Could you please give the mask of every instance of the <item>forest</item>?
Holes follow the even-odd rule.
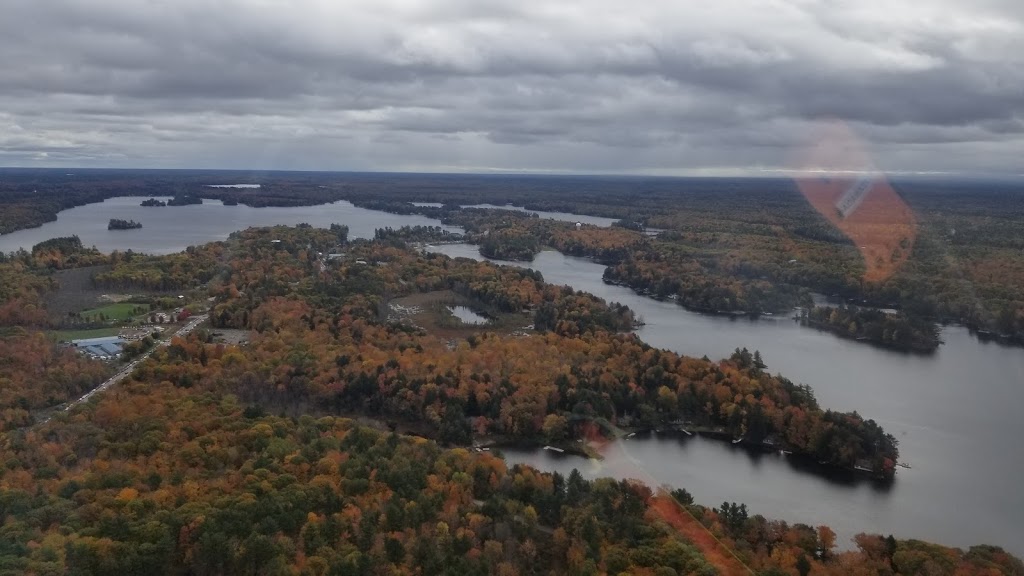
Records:
[[[1024,252],[1019,242],[1022,220],[1020,191],[999,183],[948,183],[897,181],[892,185],[914,213],[917,240],[903,244],[909,254],[892,256],[898,264],[889,277],[873,278],[852,240],[810,207],[790,180],[648,179],[605,181],[580,177],[515,187],[515,194],[497,186],[489,195],[463,189],[416,191],[398,186],[373,196],[352,190],[345,196],[357,205],[401,213],[418,213],[463,226],[475,226],[478,234],[467,239],[482,245],[483,231],[500,230],[495,240],[490,240],[487,254],[500,254],[504,245],[519,259],[530,259],[528,253],[547,245],[574,255],[591,257],[609,266],[605,279],[653,296],[672,299],[693,310],[716,313],[776,313],[810,305],[813,292],[865,306],[898,309],[914,325],[959,322],[985,337],[1024,345]],[[634,235],[611,239],[605,228],[585,227],[571,243],[555,238],[552,230],[562,227],[562,236],[572,232],[572,225],[524,218],[521,212],[458,210],[454,206],[478,202],[509,203],[535,210],[552,210],[620,218],[613,230]],[[444,203],[442,207],[418,207],[408,203],[414,200]],[[874,343],[895,348],[905,347],[878,337]],[[652,237],[640,232],[650,227],[661,230]]]
[[[937,574],[953,576],[1024,574],[1022,562],[1000,548],[981,545],[962,550],[895,536],[863,534],[842,544],[831,529],[766,518],[739,502],[695,503],[684,486],[653,488],[639,483],[542,473],[472,449],[475,442],[600,445],[594,430],[636,430],[682,422],[790,450],[839,468],[864,467],[890,478],[899,457],[897,441],[869,417],[821,408],[810,388],[769,373],[757,352],[740,349],[724,360],[696,359],[652,348],[627,332],[639,321],[629,308],[547,282],[535,271],[419,253],[411,243],[450,240],[439,228],[381,230],[374,241],[349,241],[344,225],[325,230],[306,226],[253,229],[173,255],[100,254],[73,237],[53,239],[0,260],[0,574],[717,574],[800,575]],[[753,220],[774,218],[772,205],[705,224],[710,214],[644,210],[645,202],[613,202],[621,182],[582,188],[572,178],[556,179],[551,195],[536,197],[536,181],[481,177],[514,203],[533,193],[538,209],[578,210],[667,230],[652,238],[633,225],[578,228],[520,213],[455,209],[453,204],[504,201],[484,196],[459,177],[399,178],[394,200],[382,200],[383,180],[353,175],[347,187],[319,189],[322,196],[359,202],[373,190],[382,206],[405,206],[403,198],[448,203],[440,208],[408,205],[402,209],[435,211],[478,242],[491,235],[509,239],[495,247],[545,246],[596,259],[623,273],[608,280],[722,310],[769,310],[790,300],[803,304],[814,290],[900,308],[893,318],[848,305],[820,320],[825,328],[899,343],[907,321],[924,334],[944,317],[938,296],[931,309],[915,299],[916,289],[951,295],[934,276],[950,255],[922,232],[904,269],[878,287],[862,283],[855,250],[823,222],[779,241],[774,222],[764,231]],[[47,305],[57,273],[86,269],[98,290],[196,293],[212,299],[211,326],[170,341],[137,366],[128,379],[67,413],[54,409],[93,388],[117,368],[63,349],[43,332],[56,320]],[[441,290],[533,321],[529,329],[497,331],[484,327],[466,339],[442,339],[395,313],[395,299]],[[971,254],[1014,252],[1013,238],[994,239],[988,216],[1000,203],[989,198],[976,207],[977,228],[956,226]],[[1006,266],[972,268],[972,311],[1018,294],[998,285],[1014,275],[1011,258]],[[187,184],[157,172],[164,183],[141,195],[169,196],[238,177],[198,174]],[[326,176],[301,175],[302,185],[260,188],[260,198],[301,201],[304,187],[331,186]],[[997,332],[1016,321],[1011,303],[980,329]],[[846,278],[832,291],[809,286],[800,274],[817,269],[824,280]],[[749,198],[753,191],[721,185],[707,202]],[[958,190],[930,205],[956,213]],[[243,343],[226,343],[214,334],[232,329],[246,335]],[[658,180],[648,185],[653,195],[668,194],[669,184]],[[249,191],[211,189],[232,201]]]
[[[464,240],[463,234],[451,232],[441,227],[435,226],[403,226],[396,229],[391,228],[375,229],[375,239],[389,241],[397,241],[402,243],[411,242],[460,242]]]
[[[740,357],[716,363],[653,349],[623,332],[637,323],[630,310],[566,288],[545,285],[537,272],[419,254],[407,249],[361,241],[348,244],[345,256],[321,270],[316,255],[337,244],[337,236],[326,230],[278,227],[235,233],[227,270],[217,276],[223,286],[211,314],[215,326],[250,329],[266,336],[253,343],[250,350],[280,357],[280,348],[302,344],[300,356],[284,355],[292,365],[277,386],[243,386],[237,393],[248,400],[294,411],[309,406],[415,421],[441,440],[468,440],[473,434],[550,441],[573,437],[581,427],[599,418],[618,424],[647,427],[682,419],[717,427],[757,444],[771,437],[794,450],[843,468],[865,463],[877,473],[891,478],[898,455],[895,440],[869,419],[821,410],[810,392]],[[412,292],[447,289],[506,311],[532,310],[536,335],[527,338],[485,334],[455,348],[406,326],[388,322],[388,299]],[[225,247],[215,244],[170,257],[122,259],[95,281],[122,278],[121,284],[163,285],[196,284],[212,279],[211,267]],[[564,431],[558,439],[545,432],[545,423]],[[188,271],[195,275],[191,280],[168,280]],[[189,381],[205,376],[187,373],[177,376]],[[360,266],[359,261],[388,264],[384,266]]]
[[[838,550],[832,530],[763,518],[730,501],[714,508],[695,504],[685,490],[653,490],[641,484],[542,473],[466,448],[473,439],[500,437],[562,443],[604,422],[635,427],[684,417],[722,426],[751,440],[768,437],[842,466],[865,460],[887,471],[898,457],[894,440],[872,421],[819,408],[810,389],[767,374],[758,354],[742,350],[718,363],[653,349],[625,333],[635,321],[630,310],[566,288],[547,285],[537,272],[419,253],[389,239],[348,242],[344,227],[328,230],[301,227],[243,230],[226,240],[168,256],[108,255],[109,272],[95,280],[126,286],[203,286],[215,300],[212,328],[174,339],[139,365],[128,380],[73,411],[39,425],[30,414],[93,387],[108,374],[106,366],[56,347],[29,324],[3,333],[5,430],[0,433],[0,515],[4,531],[0,573],[144,574],[154,569],[173,574],[730,574],[741,568],[759,574],[1023,574],[1021,562],[998,548],[980,546],[964,551],[891,537],[860,535],[853,550]],[[531,334],[482,332],[453,346],[391,316],[389,301],[399,295],[444,288],[506,310],[528,310],[536,320]],[[70,237],[1,263],[25,279],[4,289],[5,298],[27,298],[51,288],[39,279],[83,249]],[[217,343],[211,331],[229,325],[252,334],[246,346]],[[38,357],[48,358],[47,387],[38,388]],[[420,430],[415,436],[390,431],[388,424]],[[318,257],[331,251],[343,254],[327,263]],[[370,417],[370,428],[345,417]]]
[[[166,201],[166,206],[181,206],[202,204],[202,199],[198,194],[180,193]]]
[[[895,180],[890,183],[912,214],[916,239],[902,242],[904,254],[893,254],[893,274],[875,279],[853,240],[820,213],[801,194],[796,183],[788,179],[682,178],[633,178],[311,173],[126,170],[122,171],[86,170],[71,175],[47,170],[4,169],[0,189],[0,234],[54,220],[59,210],[124,195],[187,197],[191,203],[205,197],[254,207],[311,205],[347,200],[359,206],[405,214],[416,213],[453,222],[466,220],[458,206],[485,203],[518,205],[528,209],[571,212],[618,219],[624,232],[648,227],[662,230],[648,248],[610,259],[609,279],[655,295],[672,296],[695,310],[751,313],[776,312],[806,301],[808,291],[838,297],[855,304],[898,309],[917,321],[961,323],[989,338],[1024,345],[1024,252],[1020,190],[1009,183],[979,181]],[[547,240],[543,235],[526,235],[515,227],[487,241],[486,252],[498,256],[525,260]],[[212,188],[211,184],[250,182],[261,185],[256,189]],[[411,202],[436,202],[443,206],[415,206]]]
[[[468,574],[572,573],[728,574],[737,562],[761,574],[917,574],[1022,574],[1020,562],[999,549],[981,546],[966,551],[878,536],[859,535],[855,551],[838,551],[831,530],[763,518],[732,502],[714,508],[696,505],[684,490],[654,491],[640,484],[544,474],[461,448],[472,435],[505,434],[556,442],[590,421],[673,418],[684,413],[738,427],[751,438],[771,431],[793,442],[836,449],[836,462],[859,456],[866,445],[886,443],[881,428],[856,416],[820,411],[810,390],[764,374],[758,355],[743,351],[717,364],[654,350],[621,333],[631,321],[628,309],[615,309],[590,296],[548,286],[534,272],[421,254],[378,242],[350,242],[337,266],[321,270],[314,255],[339,243],[336,231],[281,227],[241,233],[182,255],[118,259],[111,272],[125,282],[171,282],[155,276],[208,278],[218,324],[248,327],[255,334],[247,347],[213,343],[205,331],[173,342],[139,366],[129,381],[76,411],[39,427],[3,432],[0,504],[6,543],[0,552],[2,570],[20,573],[144,573],[159,565],[166,573],[221,574],[435,573]],[[510,308],[532,308],[551,319],[533,336],[506,336],[486,332],[451,349],[414,328],[391,322],[383,304],[388,295],[443,286]],[[359,426],[338,415],[358,412],[397,422],[421,419],[437,442]],[[693,529],[735,552],[733,560],[718,558],[713,544],[692,539]],[[225,270],[209,276],[207,256],[228,254]],[[35,368],[22,363],[11,372],[28,374]],[[387,262],[387,266],[360,266],[356,261]],[[739,404],[762,418],[742,417]],[[65,395],[78,391],[57,378]],[[38,334],[18,344],[44,343]]]
[[[915,352],[933,352],[938,348],[940,341],[937,329],[934,324],[896,312],[888,312],[876,309],[861,308],[843,305],[838,307],[828,307],[818,306],[801,311],[800,320],[802,324],[834,332],[843,337],[872,342],[886,347]]]

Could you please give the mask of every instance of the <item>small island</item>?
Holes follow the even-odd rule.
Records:
[[[186,193],[181,193],[167,201],[167,206],[181,206],[202,204],[202,198],[198,196]]]
[[[507,228],[485,233],[479,240],[480,244],[479,253],[488,258],[512,261],[532,261],[541,250],[541,245],[538,239],[527,231],[511,228]]]
[[[114,219],[110,219],[108,226],[108,230],[125,230],[142,228],[142,224],[133,220]]]
[[[158,200],[154,198],[150,198],[147,200],[142,201],[140,205],[144,207],[164,207],[168,204],[164,201]]]

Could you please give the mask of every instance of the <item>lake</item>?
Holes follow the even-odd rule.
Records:
[[[1024,404],[1024,350],[976,340],[962,327],[946,327],[941,334],[946,343],[932,356],[907,355],[853,342],[800,326],[784,315],[756,320],[692,314],[674,303],[640,296],[628,288],[602,283],[603,267],[591,261],[545,250],[531,263],[514,264],[539,270],[548,282],[565,284],[629,306],[647,322],[636,333],[649,344],[693,356],[726,357],[738,346],[760,351],[771,371],[813,386],[821,406],[843,411],[856,410],[880,423],[900,440],[901,459],[914,467],[899,470],[893,486],[882,489],[869,482],[847,482],[824,477],[777,455],[752,455],[742,448],[703,439],[652,435],[615,444],[600,473],[638,475],[690,490],[700,504],[717,505],[726,500],[746,503],[753,513],[815,525],[828,524],[836,530],[840,544],[849,546],[849,536],[864,531],[931,540],[949,545],[996,544],[1024,556],[1024,495],[1018,485],[1024,469],[1024,452],[1015,445],[1024,435],[1024,421],[1016,414]],[[188,246],[226,238],[230,232],[252,226],[306,223],[327,228],[332,222],[349,225],[351,238],[371,238],[375,228],[439,224],[438,220],[362,209],[345,202],[298,208],[253,208],[206,201],[201,205],[158,208],[141,208],[142,197],[127,197],[61,211],[57,221],[0,237],[0,251],[9,252],[55,237],[75,234],[103,251],[130,249],[157,254],[179,251]],[[528,462],[548,470],[590,469],[591,463],[547,451],[505,451],[511,462]],[[430,248],[449,255],[482,259],[474,245],[450,244]],[[135,219],[145,226],[140,230],[107,231],[109,218]],[[631,467],[618,473],[616,449]],[[567,214],[560,219],[585,221],[583,217]]]
[[[512,205],[498,205],[486,204],[463,205],[462,208],[473,208],[500,209],[534,213],[543,219],[548,219],[571,222],[579,222],[583,224],[589,224],[602,227],[609,227],[618,219],[602,217],[574,214],[561,212],[530,210],[525,208]]]
[[[0,236],[0,252],[11,252],[23,248],[30,250],[33,245],[54,237],[77,234],[85,246],[94,246],[104,252],[129,249],[152,254],[167,254],[181,251],[190,246],[226,239],[231,232],[255,226],[310,224],[314,226],[328,228],[333,222],[349,225],[349,238],[373,238],[375,228],[427,225],[440,225],[439,221],[416,215],[398,215],[359,208],[345,201],[316,206],[255,208],[242,205],[228,206],[217,200],[204,200],[202,205],[155,207],[139,206],[146,197],[117,197],[59,212],[57,220],[38,227]],[[106,230],[110,218],[133,220],[143,223],[143,228],[131,230]],[[446,230],[461,232],[461,228],[441,225]]]
[[[488,318],[478,313],[471,308],[465,306],[457,305],[448,307],[449,311],[464,324],[471,325],[484,325],[489,322]]]
[[[675,303],[640,296],[628,288],[602,282],[603,265],[546,249],[531,263],[497,262],[538,269],[549,283],[565,284],[629,306],[647,322],[635,332],[648,344],[696,357],[723,358],[739,347],[760,351],[770,371],[812,386],[822,407],[857,412],[877,421],[900,441],[901,460],[914,468],[899,470],[894,485],[881,490],[870,482],[832,482],[774,455],[752,455],[740,447],[705,439],[654,438],[624,441],[621,447],[658,482],[687,488],[701,504],[717,505],[726,500],[746,503],[753,513],[816,525],[830,524],[845,545],[855,533],[865,531],[919,538],[960,546],[990,542],[1024,555],[1024,493],[1018,487],[1024,469],[1024,452],[1016,445],[1024,435],[1024,421],[1017,415],[1024,403],[1024,350],[976,340],[964,327],[947,327],[942,330],[943,346],[932,356],[915,356],[864,345],[801,326],[785,315],[755,320],[689,312]],[[508,461],[530,463],[542,469],[563,471],[590,466],[585,460],[544,451],[508,451]],[[431,248],[450,256],[483,259],[474,245],[450,244]],[[606,462],[607,470],[622,469]]]

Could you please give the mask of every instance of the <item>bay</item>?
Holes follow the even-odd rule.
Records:
[[[628,288],[603,283],[603,265],[546,249],[531,263],[497,262],[540,270],[547,282],[568,285],[629,306],[647,322],[635,332],[648,344],[691,356],[717,359],[729,356],[737,346],[760,351],[770,371],[812,386],[823,408],[858,412],[877,421],[900,441],[901,460],[913,468],[899,470],[895,482],[885,489],[870,482],[851,482],[830,478],[771,455],[753,455],[743,448],[701,438],[683,442],[658,436],[644,440],[629,440],[612,447],[606,470],[621,470],[614,460],[619,452],[627,452],[641,471],[660,482],[688,489],[701,504],[717,505],[726,500],[746,503],[754,514],[833,527],[846,547],[857,532],[875,532],[963,546],[981,543],[998,544],[1019,555],[1024,554],[1024,496],[1018,484],[1024,469],[1024,453],[1016,444],[1024,435],[1024,421],[1017,414],[1024,405],[1024,350],[979,341],[962,327],[945,327],[941,334],[946,343],[932,356],[910,355],[861,344],[801,326],[787,316],[756,319],[713,316],[688,311],[674,303],[640,296]],[[554,455],[548,451],[509,451],[508,460],[564,472],[589,465],[583,459]],[[449,243],[431,249],[455,257],[482,259],[476,246]]]
[[[838,532],[840,544],[848,547],[851,536],[862,531],[925,539],[956,546],[990,542],[1024,556],[1024,495],[1017,486],[1024,469],[1024,452],[1015,445],[1024,435],[1024,422],[1017,414],[1024,405],[1024,350],[979,341],[961,327],[945,327],[941,334],[946,343],[932,356],[913,356],[869,346],[799,326],[785,315],[755,320],[693,314],[672,302],[654,300],[602,281],[603,265],[545,250],[532,263],[514,263],[539,270],[549,282],[568,285],[629,306],[647,322],[636,333],[649,344],[692,356],[727,357],[737,346],[760,351],[771,371],[812,386],[822,407],[846,411],[855,410],[879,422],[900,441],[901,459],[913,468],[900,471],[891,487],[827,476],[778,455],[751,453],[741,447],[705,439],[653,434],[613,444],[599,468],[584,460],[543,451],[506,451],[507,460],[565,472],[577,467],[594,473],[645,477],[649,481],[687,488],[701,504],[716,505],[726,500],[746,503],[753,513],[815,525],[828,524]],[[325,228],[333,223],[349,225],[351,238],[371,238],[375,228],[441,224],[423,216],[396,215],[354,207],[348,202],[294,208],[227,206],[214,200],[187,207],[141,208],[142,197],[124,197],[62,211],[53,223],[0,236],[0,251],[9,252],[58,236],[78,234],[84,243],[106,251],[127,249],[160,255],[226,237],[233,231],[252,226],[308,224]],[[482,259],[474,245],[448,244],[429,248],[449,255]],[[109,218],[133,219],[144,224],[140,230],[107,231]],[[553,213],[563,220],[595,223],[579,215]],[[620,452],[627,468],[616,464]]]
[[[33,245],[51,238],[77,234],[85,246],[94,246],[104,252],[129,249],[150,254],[167,254],[181,251],[190,246],[226,239],[231,232],[255,226],[292,225],[303,223],[325,228],[334,223],[349,225],[349,238],[373,238],[375,228],[441,224],[437,220],[415,215],[399,215],[364,209],[343,201],[318,206],[254,208],[242,205],[228,206],[217,200],[204,200],[201,205],[154,207],[139,206],[144,197],[117,197],[59,212],[57,220],[35,228],[22,230],[0,236],[0,252],[11,252],[23,248],[29,251]],[[140,230],[106,230],[110,218],[134,220],[144,224]],[[441,225],[445,230],[462,232],[460,228]]]

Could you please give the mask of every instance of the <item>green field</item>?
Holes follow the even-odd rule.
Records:
[[[67,330],[51,331],[47,334],[53,339],[59,341],[67,341],[81,339],[115,336],[119,333],[119,328],[115,327],[103,328],[87,330]]]
[[[133,317],[136,308],[142,308],[148,310],[148,305],[128,302],[123,302],[104,306],[79,312],[79,316],[83,318],[90,317],[98,317],[101,313],[109,320],[127,320]]]

